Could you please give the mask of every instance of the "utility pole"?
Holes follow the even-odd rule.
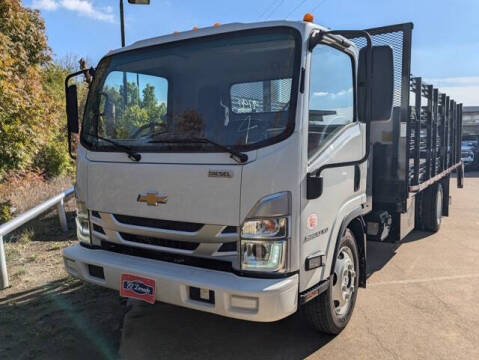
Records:
[[[121,46],[125,48],[125,40],[124,19],[124,9],[123,0],[120,0],[120,16],[121,36]],[[123,72],[123,112],[125,111],[127,103],[127,76],[126,72]]]
[[[125,48],[125,40],[124,17],[124,7],[123,0],[119,1],[120,12],[120,16],[121,36],[121,46]],[[126,72],[123,72],[123,109],[126,109],[127,101],[127,76]],[[150,1],[151,0],[129,0],[127,1],[131,4],[142,5],[149,5]]]
[[[124,47],[125,45],[125,39],[124,20],[124,9],[123,0],[120,0],[120,17],[121,35],[121,46]]]

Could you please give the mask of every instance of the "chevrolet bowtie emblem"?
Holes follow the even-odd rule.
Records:
[[[168,200],[168,196],[166,195],[155,193],[151,193],[149,192],[145,194],[139,194],[137,198],[137,202],[144,202],[148,204],[146,205],[152,206],[156,206],[159,204],[166,204]]]

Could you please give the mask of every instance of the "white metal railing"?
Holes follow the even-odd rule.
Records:
[[[59,220],[63,231],[68,231],[67,221],[64,206],[64,199],[72,195],[75,189],[72,187],[25,212],[13,219],[1,225],[0,226],[0,290],[7,288],[9,285],[5,254],[3,241],[3,237],[14,230],[35,218],[55,205],[57,205],[58,209]]]

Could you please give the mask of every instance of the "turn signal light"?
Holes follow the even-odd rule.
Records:
[[[306,22],[313,22],[314,20],[314,16],[310,13],[306,13],[303,18],[303,21]]]
[[[217,23],[214,24],[214,27],[219,27],[221,24],[217,22]]]
[[[194,32],[196,30],[198,30],[198,28],[199,27],[195,26],[193,28]]]

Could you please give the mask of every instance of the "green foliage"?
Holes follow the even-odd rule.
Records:
[[[156,123],[163,123],[162,116],[166,114],[166,104],[163,103],[159,104],[154,93],[155,89],[153,85],[148,84],[143,88],[141,100],[138,95],[139,91],[137,84],[133,82],[128,82],[126,87],[127,91],[126,98],[126,104],[124,103],[123,86],[121,86],[117,89],[113,87],[105,86],[102,91],[107,95],[102,99],[101,112],[105,115],[100,119],[99,130],[100,134],[117,139],[125,139],[130,137],[138,128],[151,122]],[[111,104],[112,108],[108,110],[107,102]],[[109,126],[110,123],[114,123],[114,126]]]
[[[1,0],[0,5],[0,173],[10,169],[16,169],[24,167],[28,164],[30,154],[34,153],[39,143],[44,140],[42,136],[49,125],[47,115],[51,108],[52,103],[45,93],[42,83],[42,66],[50,61],[50,51],[46,43],[45,30],[44,24],[37,11],[24,8],[18,0]]]
[[[1,202],[0,205],[0,224],[2,224],[10,220],[11,220],[12,216],[11,211],[11,202],[9,201],[5,201],[7,202]]]
[[[22,232],[18,238],[17,242],[21,243],[22,244],[26,244],[30,242],[31,242],[34,237],[35,234],[33,228],[29,227],[31,228],[27,228],[24,230]]]
[[[69,157],[66,143],[64,140],[60,142],[58,141],[53,141],[45,145],[40,150],[35,158],[34,163],[38,168],[43,169],[47,177],[55,177],[66,174],[72,174],[74,171],[74,167]]]
[[[49,48],[46,41],[44,22],[38,11],[24,8],[19,0],[0,0],[0,178],[6,171],[39,167],[50,176],[72,171],[71,160],[67,157],[65,104],[64,93],[64,80],[67,74],[74,70],[69,65],[61,65],[52,61]],[[79,90],[80,106],[83,106],[87,87],[80,83]]]

